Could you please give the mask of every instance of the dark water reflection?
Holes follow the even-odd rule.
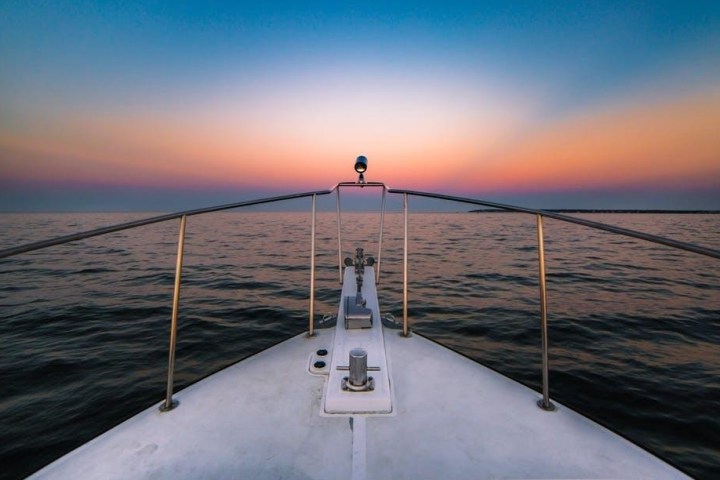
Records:
[[[552,220],[545,221],[551,353],[551,396],[598,420],[700,478],[711,478],[720,468],[720,402],[720,282],[717,261]],[[162,398],[178,224],[171,222],[105,236],[0,261],[0,340],[4,346],[0,370],[0,477],[21,477]],[[412,328],[537,389],[540,381],[537,257],[534,217],[519,214],[411,214],[410,219],[410,314]],[[306,329],[309,291],[309,213],[219,213],[188,219],[176,377],[179,388],[246,356]],[[7,246],[145,216],[135,214],[0,215],[0,245]],[[592,214],[589,218],[720,249],[720,215]],[[316,313],[335,313],[339,291],[335,215],[318,214]],[[402,215],[387,214],[380,292],[381,309],[402,317]],[[346,255],[359,245],[376,255],[379,218],[369,214],[343,215],[343,247]]]

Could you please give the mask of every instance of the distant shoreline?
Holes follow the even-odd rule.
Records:
[[[543,211],[557,213],[602,213],[625,214],[711,214],[720,214],[720,210],[678,210],[656,209],[540,209]],[[470,213],[515,213],[511,211],[499,209],[475,209],[467,212]]]

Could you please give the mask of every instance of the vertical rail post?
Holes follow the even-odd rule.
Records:
[[[376,284],[379,284],[381,261],[382,251],[383,235],[384,217],[386,201],[386,189],[383,185],[381,208],[380,225],[379,239],[378,252],[377,264],[376,277]]]
[[[337,195],[337,223],[338,245],[338,257],[339,279],[341,285],[343,283],[342,260],[341,230],[341,217],[340,194],[340,187],[338,186],[336,191]]]
[[[172,410],[178,405],[178,401],[172,399],[173,391],[174,371],[177,331],[177,323],[182,272],[183,253],[186,221],[186,214],[181,217],[178,245],[172,310],[170,339],[168,365],[168,376],[165,402],[160,407],[160,411],[165,412]]]
[[[312,194],[312,215],[311,238],[311,254],[310,291],[309,322],[309,336],[314,336],[314,307],[315,285],[315,263],[316,217],[316,194]]]
[[[408,194],[404,192],[403,197],[404,221],[404,246],[403,269],[403,326],[402,335],[406,337],[409,336],[408,319]]]
[[[540,305],[541,329],[542,357],[542,388],[543,398],[537,402],[538,406],[544,410],[549,411],[555,410],[555,406],[550,402],[549,395],[549,374],[548,351],[548,335],[547,312],[547,297],[543,231],[543,222],[542,215],[538,214],[537,219],[538,252],[539,268],[539,283]]]

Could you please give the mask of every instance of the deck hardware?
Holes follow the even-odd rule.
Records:
[[[326,364],[324,361],[316,361],[315,363],[314,361],[313,367],[319,369],[325,368]]]
[[[365,259],[364,258],[364,249],[360,247],[357,247],[354,262],[356,273],[360,278],[357,281],[362,282],[361,276],[364,272]]]
[[[366,301],[360,292],[358,292],[354,298],[354,303],[356,306],[360,306],[365,307],[367,302]],[[353,297],[349,297],[347,298],[351,298]]]
[[[365,258],[363,248],[357,248],[355,257],[353,260],[346,258],[345,263],[354,265],[356,276],[357,290],[355,296],[346,296],[344,306],[345,329],[354,329],[371,328],[373,324],[373,319],[372,310],[366,307],[366,301],[362,295],[364,266],[369,262],[374,263],[374,259],[370,257]]]
[[[346,267],[350,267],[354,266],[359,269],[359,273],[364,273],[364,266],[371,266],[375,265],[376,261],[374,257],[369,256],[365,257],[364,252],[362,248],[357,248],[361,251],[356,253],[356,258],[354,259],[351,257],[346,257],[343,262]]]
[[[372,310],[365,307],[365,301],[362,296],[358,294],[355,296],[346,296],[344,308],[345,328],[349,330],[356,329],[371,328],[373,323],[372,314]]]
[[[361,348],[353,348],[350,352],[350,375],[344,378],[342,382],[342,389],[357,392],[365,392],[374,390],[375,386],[375,382],[372,377],[368,377],[367,358],[367,351]]]
[[[353,386],[359,386],[364,385],[367,381],[367,351],[363,349],[352,349],[349,354],[350,382]]]
[[[328,353],[327,349],[320,349],[315,353],[319,356],[324,356],[328,354]]]
[[[396,330],[402,328],[402,324],[396,320],[395,316],[391,313],[385,313],[380,316],[381,321],[384,327],[387,328]]]
[[[318,320],[315,324],[315,329],[325,329],[336,326],[337,314],[325,313],[327,314],[323,314],[322,318]]]
[[[357,348],[350,351],[349,356],[349,376],[342,379],[341,388],[346,391],[359,392],[374,391],[374,379],[366,374],[368,370],[367,363],[367,351],[361,348]]]
[[[368,392],[374,390],[375,383],[373,377],[369,376],[366,384],[359,387],[352,386],[349,381],[349,377],[343,377],[341,384],[341,388],[345,391],[356,392]]]
[[[347,371],[349,370],[349,366],[345,365],[347,366],[338,366],[337,365],[336,370],[341,371]],[[379,367],[367,367],[367,371],[381,371],[381,368]]]

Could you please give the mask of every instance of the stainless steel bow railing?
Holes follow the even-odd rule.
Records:
[[[547,297],[544,248],[543,217],[643,240],[720,260],[720,251],[641,232],[548,211],[527,208],[474,199],[427,192],[389,188],[382,182],[340,182],[330,189],[265,198],[173,213],[125,223],[0,250],[0,259],[93,237],[176,219],[180,218],[180,226],[172,308],[168,362],[168,377],[165,402],[159,407],[162,412],[172,410],[177,404],[173,397],[175,355],[186,220],[190,216],[308,197],[312,198],[310,270],[310,286],[308,335],[314,336],[316,197],[337,193],[338,265],[342,283],[342,250],[340,189],[347,187],[382,187],[382,202],[380,216],[380,229],[378,245],[376,279],[379,283],[382,252],[384,214],[386,205],[386,193],[403,195],[403,219],[404,231],[403,254],[403,313],[402,336],[409,336],[408,299],[408,196],[424,197],[535,215],[537,220],[538,259],[542,361],[542,398],[537,404],[545,410],[554,410],[549,398],[548,332],[547,313]]]
[[[493,208],[508,211],[535,215],[537,220],[537,228],[540,308],[542,363],[542,388],[543,398],[538,401],[538,406],[544,410],[551,411],[555,409],[549,398],[548,330],[547,315],[547,295],[544,248],[543,217],[584,226],[594,229],[638,239],[714,258],[720,260],[720,251],[654,235],[548,211],[527,208],[487,201],[427,192],[397,189],[388,189],[389,193],[402,194],[404,198],[405,232],[404,249],[404,295],[403,318],[403,331],[406,336],[408,332],[407,305],[407,257],[408,253],[407,238],[407,195],[437,199]]]

